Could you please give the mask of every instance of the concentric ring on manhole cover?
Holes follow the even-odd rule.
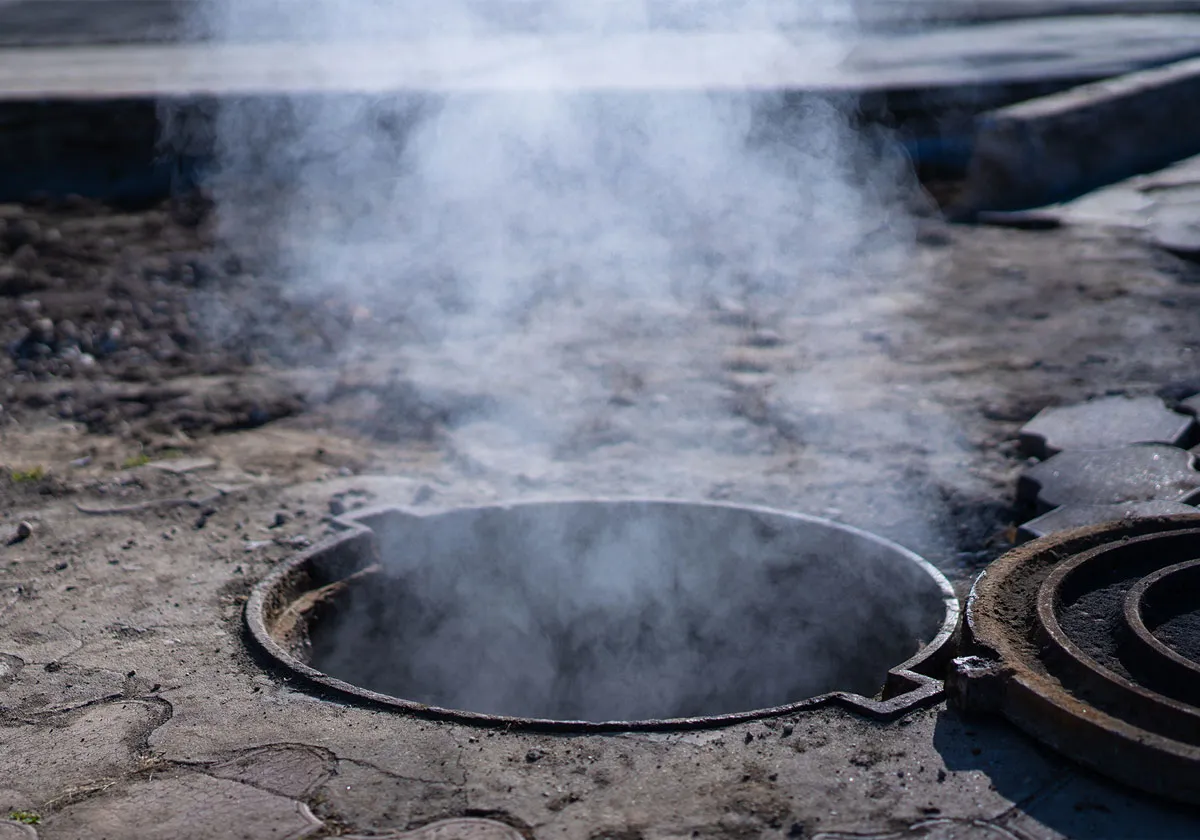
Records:
[[[585,500],[499,505],[420,514],[398,508],[375,509],[338,520],[345,533],[297,556],[257,586],[247,604],[247,623],[254,640],[281,665],[322,688],[395,709],[480,723],[567,730],[680,728],[718,725],[836,702],[885,720],[942,697],[947,644],[957,626],[959,605],[946,578],[916,554],[866,532],[819,519],[755,507],[651,500]]]
[[[963,653],[955,662],[947,684],[952,702],[965,709],[997,711],[1040,740],[1099,771],[1145,791],[1200,804],[1200,514],[1134,520],[1077,530],[1039,540],[1010,552],[987,568],[976,582],[968,602]]]

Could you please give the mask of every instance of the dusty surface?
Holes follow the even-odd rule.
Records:
[[[1018,427],[1045,405],[1111,392],[1142,394],[1195,376],[1200,269],[1123,233],[1087,227],[1035,232],[925,225],[910,261],[801,306],[746,309],[730,301],[644,312],[639,328],[613,338],[627,317],[596,312],[594,333],[544,339],[578,360],[568,391],[540,410],[556,417],[553,439],[515,435],[488,407],[533,405],[510,397],[525,378],[494,382],[440,361],[448,347],[409,337],[382,347],[361,337],[404,334],[405,327],[349,305],[291,301],[271,283],[270,269],[214,246],[207,221],[183,208],[132,213],[8,207],[0,240],[0,465],[0,809],[26,813],[39,837],[300,837],[405,829],[450,816],[492,816],[529,836],[590,838],[887,836],[918,838],[1096,836],[1196,836],[1197,815],[1128,796],[1048,755],[1002,724],[964,722],[942,707],[884,726],[836,710],[691,734],[568,737],[485,730],[415,719],[314,697],[253,658],[243,640],[240,608],[251,585],[294,550],[327,534],[329,512],[375,501],[434,506],[564,493],[722,498],[812,512],[871,527],[926,553],[960,585],[1009,544]],[[497,344],[491,350],[527,360],[547,344]],[[29,835],[0,822],[0,837]]]

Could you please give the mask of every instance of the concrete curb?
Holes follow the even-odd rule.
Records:
[[[203,5],[197,0],[0,0],[0,47],[74,47],[104,45],[196,43],[212,38],[202,16],[195,13]],[[910,0],[899,4],[885,0],[868,0],[856,4],[853,19],[840,22],[871,34],[911,32],[913,28],[956,27],[1062,17],[1082,18],[1195,14],[1200,13],[1200,0],[981,0],[965,3],[954,0]],[[262,9],[244,35],[265,41],[294,34],[294,15],[301,14],[307,0],[292,2],[293,20],[288,21],[269,11],[271,3],[260,0],[242,0],[240,8],[257,5]],[[687,29],[695,27],[691,3],[666,1],[646,4],[651,26],[657,29]],[[798,19],[796,25],[827,27],[839,25],[817,13],[810,20]]]
[[[1067,200],[1099,187],[1153,170],[1200,152],[1200,58],[1188,60],[1091,84],[992,111],[978,119],[972,157],[957,214],[968,218],[980,211],[1032,208]]]
[[[1074,85],[1200,54],[1200,16],[1177,15],[1053,20],[867,38],[849,61],[836,50],[810,54],[814,36],[798,44],[776,33],[649,33],[599,38],[562,35],[547,40],[523,35],[450,40],[409,50],[390,43],[265,43],[142,45],[0,49],[0,200],[18,200],[32,195],[77,193],[107,200],[139,200],[163,195],[179,184],[179,172],[201,168],[210,150],[196,149],[197,160],[179,161],[178,150],[156,149],[157,112],[164,103],[220,102],[245,97],[288,100],[308,96],[438,96],[449,92],[551,90],[633,95],[711,91],[754,97],[781,97],[784,105],[809,95],[856,98],[863,122],[882,121],[895,127],[914,163],[956,179],[967,169],[975,114]],[[1022,38],[1024,52],[1014,55],[1010,45]]]

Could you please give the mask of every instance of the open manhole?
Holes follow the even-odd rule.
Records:
[[[1105,774],[1152,793],[1200,805],[1200,515],[1185,515],[1132,520],[1071,531],[1018,548],[993,563],[976,583],[969,602],[963,656],[955,660],[950,680],[952,701],[966,709],[999,712],[1042,741]]]
[[[819,519],[750,507],[658,501],[586,501],[471,507],[422,516],[394,507],[343,518],[344,534],[297,557],[258,585],[246,609],[255,640],[286,667],[327,688],[405,710],[475,721],[547,728],[626,729],[708,725],[766,715],[833,701],[885,718],[940,697],[943,650],[957,624],[958,604],[945,577],[918,556],[874,535]]]

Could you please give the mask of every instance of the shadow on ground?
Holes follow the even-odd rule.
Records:
[[[1031,819],[1067,837],[1100,840],[1139,837],[1151,837],[1169,840],[1200,837],[1200,810],[1137,794],[1058,756],[1000,718],[964,717],[949,708],[939,714],[934,734],[934,746],[951,771],[982,771],[997,791],[1013,801],[1016,807],[1009,815],[1015,819],[995,821],[1002,824]],[[1030,791],[1030,776],[1047,776],[1053,780]]]

